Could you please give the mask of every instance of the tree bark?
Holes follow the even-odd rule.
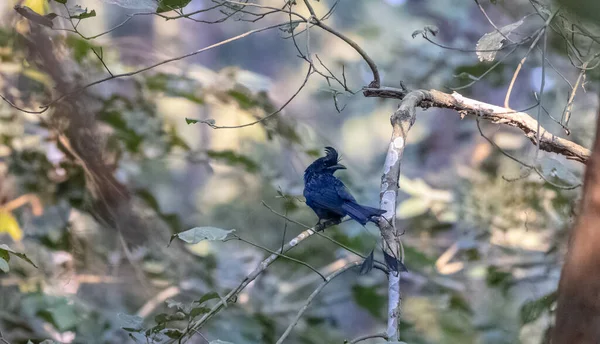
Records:
[[[551,343],[556,344],[570,344],[574,343],[583,344],[600,343],[600,116],[598,116],[595,138],[591,155],[588,161],[585,175],[583,192],[578,216],[575,225],[572,230],[565,262],[561,275],[558,292],[558,304],[556,312],[556,323],[553,331]]]

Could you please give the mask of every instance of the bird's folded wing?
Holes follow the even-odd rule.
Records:
[[[344,184],[340,181],[338,182],[336,186],[337,193],[341,199],[342,198],[345,201],[356,202],[355,198],[352,196]]]
[[[345,201],[338,194],[337,190],[334,188],[324,188],[316,190],[311,193],[311,202],[317,206],[323,208],[340,215],[345,215],[344,211],[342,207]]]

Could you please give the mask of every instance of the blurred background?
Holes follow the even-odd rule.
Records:
[[[281,107],[302,86],[309,65],[299,57],[287,27],[261,32],[132,76],[102,82],[40,114],[23,113],[5,102],[0,102],[0,243],[26,255],[38,268],[13,254],[0,275],[0,338],[12,344],[52,340],[62,343],[111,343],[144,342],[140,333],[125,331],[127,315],[139,315],[146,329],[158,324],[157,315],[174,313],[177,302],[188,303],[212,291],[224,295],[256,267],[269,252],[240,241],[203,241],[193,246],[176,241],[167,247],[171,235],[200,225],[232,230],[245,239],[274,251],[304,229],[262,205],[310,226],[318,219],[303,202],[303,170],[329,146],[337,148],[347,169],[338,174],[362,205],[377,206],[384,161],[391,133],[390,118],[399,101],[350,95],[316,74],[282,112],[256,124],[240,128],[212,128],[249,124]],[[402,239],[408,272],[402,275],[401,339],[409,343],[541,343],[552,322],[552,311],[564,248],[579,194],[583,165],[536,149],[519,130],[480,121],[481,131],[498,146],[492,146],[480,133],[476,120],[447,109],[420,110],[403,155],[397,225],[406,231]],[[173,20],[149,14],[157,10],[153,0],[121,0],[7,1],[0,3],[0,93],[18,107],[35,110],[59,95],[113,74],[126,73],[194,51],[254,29],[286,21],[286,14],[272,14],[252,23],[243,12],[229,16],[217,9]],[[495,30],[483,12],[499,27],[524,20],[511,37],[529,36],[545,22],[536,11],[553,9],[555,4],[538,1],[376,0],[339,2],[327,23],[359,44],[378,63],[385,86],[451,91],[487,71],[495,62],[480,62],[474,50],[480,37]],[[321,280],[317,274],[291,260],[279,259],[240,294],[236,302],[217,314],[188,342],[275,343]],[[544,56],[535,48],[515,81],[510,102],[512,109],[527,109],[536,103],[544,79],[542,125],[551,132],[589,148],[597,103],[594,71],[587,72],[576,97],[566,131],[561,119],[580,71],[572,66],[559,33],[550,31]],[[314,300],[285,343],[338,343],[363,335],[384,331],[387,305],[387,277],[377,270],[363,276],[351,269],[330,283]],[[319,28],[298,34],[298,44],[340,77],[343,71],[350,89],[357,92],[373,79],[370,70],[357,53],[343,41]],[[476,84],[458,91],[464,96],[501,106],[516,67],[530,45],[524,43]],[[359,257],[324,238],[313,236],[288,254],[328,273]],[[376,226],[346,222],[324,233],[366,256],[377,244],[379,234]],[[35,28],[12,8],[18,3],[41,15],[56,13],[52,27]],[[503,154],[500,149],[538,167],[550,183]],[[429,25],[439,30],[432,43],[412,33]],[[192,0],[185,8],[185,14],[215,5],[209,0]],[[72,32],[66,12],[73,16],[96,11]],[[312,1],[316,13],[325,14],[335,1]],[[284,0],[264,0],[261,5],[282,7]],[[186,321],[170,321],[170,328],[185,328]],[[308,17],[308,11],[299,1],[294,10]],[[383,343],[384,339],[370,339],[364,343]],[[120,28],[111,29],[135,15]]]

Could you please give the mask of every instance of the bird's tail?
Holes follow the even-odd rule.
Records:
[[[372,217],[379,216],[383,215],[386,211],[384,210],[361,205],[354,202],[347,202],[343,204],[342,208],[351,218],[360,223],[364,226],[368,221],[372,221]]]

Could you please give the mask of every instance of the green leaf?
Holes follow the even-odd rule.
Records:
[[[494,287],[498,287],[506,291],[511,286],[513,282],[513,278],[511,273],[509,272],[499,270],[496,266],[489,266],[487,270],[486,282],[490,286]]]
[[[213,227],[196,227],[189,230],[172,235],[169,243],[171,243],[176,237],[183,241],[192,244],[196,244],[200,242],[205,240],[214,241],[222,241],[226,239],[229,234],[235,231],[234,229],[230,230],[224,230],[219,228]]]
[[[449,303],[449,307],[452,309],[458,310],[464,312],[468,314],[473,314],[473,310],[472,310],[470,305],[468,302],[462,295],[458,294],[453,294],[450,298]]]
[[[88,12],[87,7],[83,12],[75,15],[71,15],[70,18],[73,19],[78,19],[80,20],[96,16],[96,11],[94,10]]]
[[[4,244],[0,244],[0,253],[2,257],[5,257],[8,252],[9,253],[16,256],[24,260],[34,267],[37,268],[37,267],[25,254],[17,252],[13,250],[6,245]],[[2,253],[3,251],[6,252],[6,253]]]
[[[381,318],[386,304],[386,300],[384,296],[378,294],[375,287],[365,287],[358,285],[354,285],[352,288],[352,294],[354,299],[358,305],[364,308],[371,313],[374,317]]]
[[[62,303],[54,307],[48,308],[47,311],[50,315],[54,324],[58,330],[62,332],[67,330],[72,329],[79,323],[79,318],[76,313],[74,307],[66,303]]]
[[[179,339],[183,334],[183,332],[179,330],[175,329],[170,329],[164,332],[164,334],[170,338],[175,339]]]
[[[165,323],[169,321],[170,318],[169,314],[163,313],[159,313],[161,314],[156,315],[154,319],[157,324]]]
[[[62,4],[66,4],[67,2],[67,0],[53,0],[56,2]]]
[[[252,99],[251,95],[247,93],[237,90],[231,90],[227,93],[237,102],[241,109],[245,109],[244,110],[252,108],[258,105],[258,102],[254,99]]]
[[[210,312],[210,308],[204,307],[195,307],[197,308],[193,308],[190,313],[190,317],[192,317],[193,318],[198,316],[199,315],[205,314]]]
[[[192,0],[160,0],[159,5],[156,12],[159,13],[165,12],[173,10],[182,8],[188,5],[191,1]]]
[[[399,205],[397,210],[397,214],[399,218],[404,219],[415,217],[423,214],[427,212],[430,208],[430,201],[427,199],[419,197],[413,197],[404,201]]]
[[[68,35],[66,40],[67,44],[73,51],[73,56],[77,62],[82,62],[85,57],[93,50],[91,49],[97,49],[101,47],[91,44],[90,42],[82,38],[78,37],[74,35]]]
[[[480,61],[493,61],[495,58],[498,50],[502,48],[504,40],[509,36],[511,32],[518,28],[523,22],[523,18],[517,22],[513,23],[503,27],[498,30],[495,30],[486,34],[480,38],[476,46],[477,51],[476,53]]]
[[[209,292],[201,297],[199,300],[195,301],[196,303],[200,304],[200,305],[209,300],[214,299],[219,299],[220,297],[220,295],[216,292]]]
[[[138,331],[142,330],[143,318],[142,318],[138,316],[125,314],[120,312],[117,316],[119,323],[120,326],[127,331],[133,332],[134,331]]]
[[[8,251],[0,249],[0,258],[1,258],[7,261],[8,262],[10,262],[10,255]]]
[[[5,258],[0,258],[0,270],[4,272],[4,273],[8,273],[9,271],[9,266],[7,260],[3,259]]]
[[[555,291],[535,300],[531,300],[524,303],[520,310],[520,315],[521,323],[524,325],[534,321],[538,319],[544,312],[549,311],[551,307],[557,298],[557,292]]]
[[[259,170],[259,166],[256,162],[245,156],[238,154],[231,150],[216,151],[210,150],[206,152],[208,156],[213,159],[222,161],[230,165],[239,166],[244,167],[247,172],[254,173]]]
[[[202,123],[208,124],[210,126],[214,126],[216,122],[214,119],[200,120],[191,119],[186,117],[185,120],[187,125],[191,124]]]

